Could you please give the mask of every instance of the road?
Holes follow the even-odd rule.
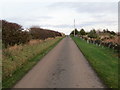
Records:
[[[66,37],[54,48],[43,58],[28,72],[14,87],[15,88],[104,88],[104,86],[101,82],[101,81],[97,76],[96,74],[91,67],[85,58],[76,45],[72,39],[68,37]]]

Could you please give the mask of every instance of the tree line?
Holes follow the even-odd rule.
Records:
[[[32,39],[41,39],[43,40],[50,37],[51,38],[55,38],[57,36],[62,36],[61,33],[60,33],[56,31],[49,30],[40,28],[41,27],[34,26],[28,29],[27,31],[22,28],[22,26],[16,23],[5,21],[7,20],[0,20],[1,23],[2,21],[2,42],[4,47],[7,48],[8,46],[12,46],[16,44],[18,45],[20,44],[24,44],[28,42]]]
[[[96,38],[100,36],[98,35],[96,30],[94,29],[90,30],[89,32],[85,32],[85,30],[84,29],[80,29],[80,30],[79,32],[76,28],[75,31],[75,35],[83,36],[86,35],[90,38]],[[107,33],[112,35],[116,35],[117,34],[113,31],[109,31],[108,29],[103,29],[103,31],[98,31],[98,33],[102,33],[107,34]],[[74,35],[74,29],[70,34],[70,35]]]
[[[107,29],[103,29],[103,31],[98,31],[94,29],[90,30],[89,32],[85,32],[84,28],[83,30],[82,28],[79,32],[76,28],[75,30],[75,34],[78,38],[79,37],[84,40],[88,43],[97,44],[95,45],[107,47],[113,49],[115,50],[113,51],[117,51],[119,59],[120,57],[120,52],[119,54],[120,50],[120,45],[119,41],[117,42],[109,41],[109,39],[115,38],[115,36],[120,37],[120,34],[118,33],[113,32],[115,31],[110,31]],[[74,35],[74,29],[70,34],[70,35]],[[101,38],[100,34],[104,37],[105,38]],[[108,36],[106,39],[106,34]],[[104,40],[108,40],[107,42]],[[112,35],[112,38],[111,37]]]

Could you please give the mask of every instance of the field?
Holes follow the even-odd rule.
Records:
[[[41,40],[32,41],[29,43],[24,45],[14,46],[3,50],[3,69],[2,67],[3,71],[2,75],[3,80],[2,82],[3,88],[9,88],[13,86],[16,82],[22,78],[25,74],[26,73],[47,53],[63,38],[61,37],[55,37],[57,38],[52,38],[41,41]]]
[[[72,38],[75,42],[84,55],[95,71],[96,71],[98,75],[106,86],[110,88],[118,88],[118,58],[115,52],[112,50],[108,48],[99,46],[92,44],[90,44],[85,41],[81,39],[76,37],[72,37]]]

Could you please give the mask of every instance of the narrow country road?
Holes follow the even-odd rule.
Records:
[[[101,82],[99,78],[98,78],[96,74],[92,69],[85,58],[80,51],[74,42],[70,37],[67,37],[65,38],[41,60],[39,61],[37,65],[36,65],[13,87],[16,88],[104,88],[104,86]]]

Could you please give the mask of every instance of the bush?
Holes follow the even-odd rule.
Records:
[[[50,37],[56,38],[54,37],[58,36],[62,36],[61,33],[55,31],[43,29],[38,27],[31,27],[30,29],[30,33],[32,37],[32,39],[42,39],[43,40]]]
[[[76,36],[79,32],[76,28],[75,30],[75,34]],[[70,35],[74,35],[74,29],[70,34]]]
[[[41,39],[43,40],[48,38],[51,37],[55,38],[57,36],[62,36],[61,33],[55,31],[43,29],[38,27],[32,27],[31,26],[30,31],[23,31],[23,30],[22,26],[16,23],[14,23],[8,22],[4,20],[0,21],[2,22],[2,37],[3,45],[6,49],[8,46],[14,46],[15,44],[19,45],[20,44],[24,44],[28,42],[32,39]]]
[[[80,35],[85,35],[86,33],[84,29],[81,29],[80,31]]]
[[[29,33],[25,31],[22,31],[22,26],[18,24],[5,21],[6,20],[2,20],[2,40],[5,47],[12,46],[16,44],[19,44],[28,42],[30,40]]]
[[[88,34],[88,37],[93,38],[97,38],[98,37],[96,33],[95,29],[91,30]]]

